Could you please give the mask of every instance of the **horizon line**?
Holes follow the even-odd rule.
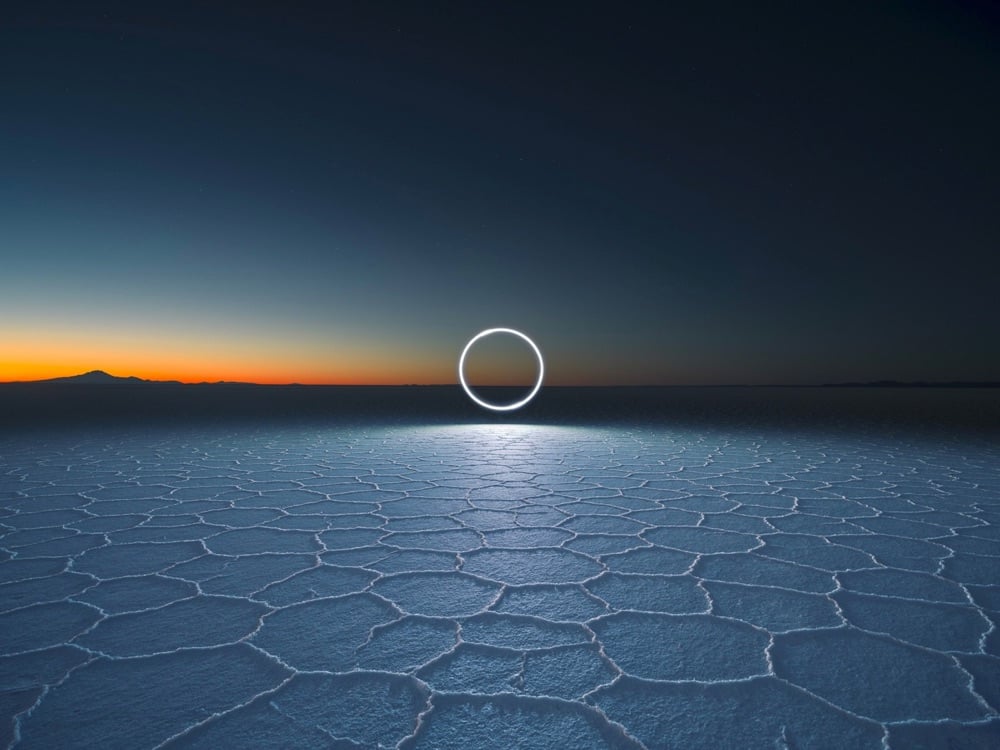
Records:
[[[274,383],[247,381],[208,380],[194,381],[145,379],[134,376],[114,376],[102,370],[92,370],[75,375],[31,380],[0,381],[0,385],[83,385],[116,386],[126,385],[211,386],[227,385],[232,386],[279,387],[359,388],[460,387],[459,382],[431,383],[302,383],[297,381]],[[813,383],[634,383],[605,383],[549,384],[542,387],[557,388],[806,388],[829,387],[1000,387],[1000,381],[992,380],[953,379],[949,380],[913,380],[880,379],[863,381],[832,381]],[[487,384],[472,386],[476,388],[532,388],[533,383],[519,384]]]

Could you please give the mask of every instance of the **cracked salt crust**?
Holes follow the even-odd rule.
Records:
[[[135,431],[0,442],[0,740],[19,748],[70,746],[197,747],[349,746],[354,747],[775,747],[905,747],[916,741],[984,746],[1000,738],[1000,454],[995,447],[741,432],[492,426],[227,432]]]

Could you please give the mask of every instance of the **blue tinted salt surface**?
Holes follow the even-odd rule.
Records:
[[[0,744],[23,748],[99,747],[574,748],[877,748],[1000,747],[1000,449],[991,442],[745,430],[488,425],[122,430],[3,438],[0,449]]]

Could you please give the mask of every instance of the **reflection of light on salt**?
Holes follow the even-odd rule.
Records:
[[[477,424],[410,427],[404,428],[403,433],[409,438],[426,446],[438,440],[451,451],[455,442],[461,443],[463,459],[474,463],[493,462],[508,469],[517,471],[522,465],[535,463],[534,459],[539,453],[554,449],[561,455],[569,455],[584,441],[601,440],[600,430],[585,427],[530,424],[481,423]]]
[[[404,432],[425,437],[459,437],[467,440],[532,439],[569,439],[587,434],[593,435],[595,431],[591,428],[571,426],[564,426],[529,424],[482,423],[478,424],[413,427],[405,428]]]

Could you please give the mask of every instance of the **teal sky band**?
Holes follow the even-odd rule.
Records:
[[[482,331],[471,338],[462,351],[458,363],[458,372],[460,383],[470,399],[485,409],[501,412],[513,411],[522,407],[531,401],[541,388],[544,376],[544,363],[539,347],[525,334],[512,328],[491,328]],[[530,393],[524,398],[514,403],[506,405],[499,405],[488,402],[476,396],[466,382],[464,370],[466,357],[472,346],[481,339],[496,333],[503,333],[513,335],[522,339],[531,347],[538,361],[538,374],[536,382]]]

